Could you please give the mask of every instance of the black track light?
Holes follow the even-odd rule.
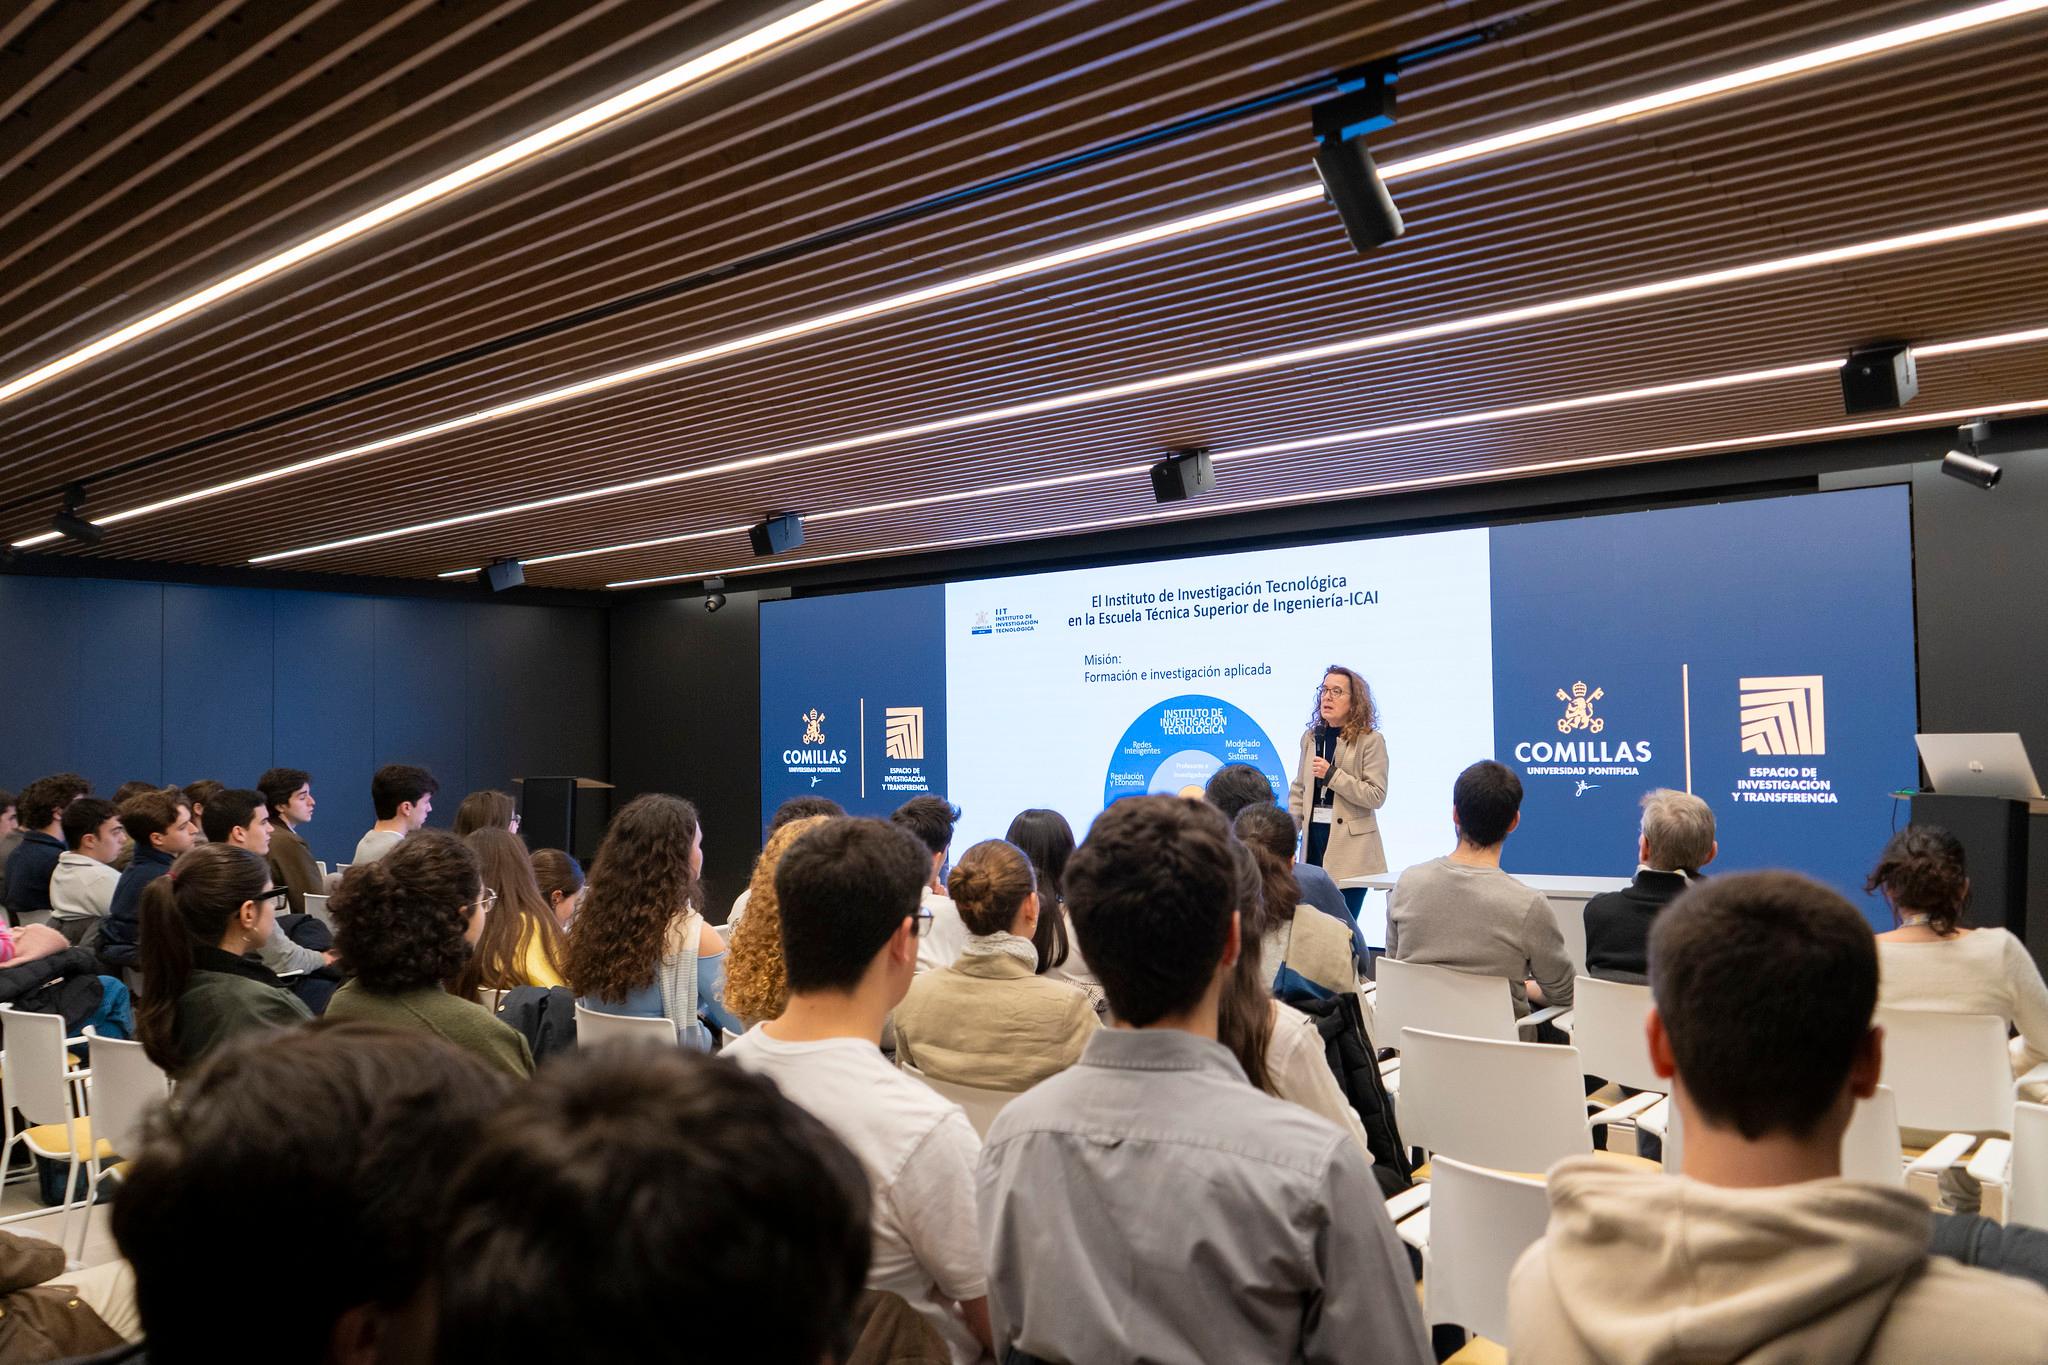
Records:
[[[1312,128],[1318,145],[1313,159],[1327,199],[1336,208],[1353,248],[1360,254],[1401,236],[1406,228],[1364,141],[1366,135],[1394,123],[1396,66],[1388,61],[1347,73],[1338,95],[1312,106]]]
[[[105,538],[105,528],[89,521],[78,515],[86,500],[86,491],[82,483],[74,483],[65,488],[62,510],[53,516],[51,528],[65,538],[87,545],[97,545]]]
[[[1982,458],[1979,452],[1989,437],[1989,423],[1982,418],[1958,427],[1956,447],[1949,450],[1943,457],[1941,471],[1945,474],[1987,490],[1996,486],[2002,477],[2002,467]]]
[[[704,580],[703,587],[705,594],[704,602],[707,613],[715,613],[726,605],[727,599],[724,589],[726,585],[723,577],[713,577]]]

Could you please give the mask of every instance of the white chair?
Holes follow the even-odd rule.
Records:
[[[1508,983],[1504,978],[1469,975],[1444,968],[1383,958],[1377,962],[1373,1006],[1380,1039],[1392,1038],[1409,1028],[1508,1042],[1517,1041],[1520,1032],[1563,1012],[1551,1007],[1517,1020]]]
[[[505,990],[483,987],[479,987],[477,993],[478,1003],[495,1015],[503,1010],[505,997],[509,992]],[[581,1036],[581,1029],[579,1024],[579,1040]]]
[[[1431,1326],[1454,1324],[1497,1343],[1507,1344],[1507,1294],[1509,1274],[1520,1255],[1544,1234],[1550,1210],[1543,1180],[1480,1167],[1439,1155],[1432,1164],[1429,1238],[1424,1258],[1424,1315]]]
[[[743,1035],[721,1027],[721,1048],[729,1047],[740,1040]]]
[[[1593,1152],[1592,1125],[1629,1117],[1625,1104],[1587,1116],[1579,1053],[1572,1047],[1459,1037],[1410,1027],[1401,1031],[1403,1085],[1399,1099],[1399,1120],[1404,1140],[1431,1153],[1502,1171],[1539,1174],[1561,1159]]]
[[[1586,955],[1586,937],[1584,920],[1585,902],[1574,898],[1559,898],[1547,900],[1563,939],[1567,955],[1577,976],[1584,977],[1588,971]]]
[[[1871,1098],[1859,1102],[1841,1144],[1841,1173],[1845,1178],[1903,1188],[1909,1168],[1902,1158],[1895,1096],[1889,1088],[1880,1084]],[[1681,1168],[1684,1138],[1678,1106],[1669,1107],[1668,1123],[1663,1134],[1663,1167],[1674,1174]]]
[[[308,893],[303,898],[305,913],[328,927],[332,931],[334,921],[328,908],[329,897],[327,895]]]
[[[985,1138],[997,1115],[1019,1092],[992,1090],[946,1082],[926,1075],[909,1063],[899,1063],[900,1069],[917,1079],[941,1096],[959,1105],[978,1135]]]
[[[2048,1229],[2048,1106],[2023,1101],[2015,1103],[2011,1139],[1987,1138],[1968,1164],[1968,1173],[1985,1185],[2005,1185],[2005,1222]]]
[[[1623,1103],[1634,1109],[1633,1123],[1638,1130],[1662,1136],[1668,1122],[1668,1083],[1656,1075],[1647,1046],[1646,1021],[1652,1002],[1648,986],[1613,982],[1581,975],[1575,979],[1573,1008],[1555,1020],[1558,1027],[1569,1032],[1580,1053],[1586,1073],[1641,1092]]]
[[[614,1041],[649,1042],[677,1045],[676,1026],[665,1017],[642,1017],[615,1015],[589,1009],[580,1002],[575,1005],[578,1047],[591,1047]]]
[[[0,1148],[0,1170],[11,1160],[13,1144],[20,1143],[38,1158],[66,1163],[61,1243],[69,1250],[72,1212],[82,1207],[89,1211],[97,1192],[97,1159],[112,1155],[111,1145],[95,1141],[77,1089],[91,1079],[92,1070],[67,1068],[67,1043],[62,1016],[18,1011],[10,1005],[0,1005],[0,1027],[4,1027],[4,1064],[0,1064],[0,1104],[21,1112],[28,1126],[10,1135],[5,1148]],[[0,1218],[0,1225],[44,1214],[43,1209]],[[87,1192],[82,1202],[76,1196],[81,1166],[85,1167]],[[80,1256],[86,1231],[82,1226],[79,1236]]]
[[[2006,1022],[1999,1016],[1877,1008],[1875,1021],[1885,1029],[1882,1082],[1896,1092],[1899,1124],[1905,1128],[1946,1134],[1908,1163],[1908,1172],[1938,1179],[1945,1169],[1961,1162],[1982,1137],[2010,1135],[2017,1091],[2006,1043]],[[2038,1068],[2022,1081],[2048,1076],[2048,1068]]]

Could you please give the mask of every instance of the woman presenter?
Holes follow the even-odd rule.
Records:
[[[1322,867],[1336,881],[1384,872],[1387,864],[1375,814],[1387,798],[1388,757],[1371,694],[1365,680],[1354,670],[1333,664],[1323,676],[1314,711],[1302,736],[1299,760],[1289,791],[1288,808],[1306,833],[1305,862]]]

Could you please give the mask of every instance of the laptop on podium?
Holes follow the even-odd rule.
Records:
[[[1918,734],[1915,738],[1934,795],[1981,796],[2037,801],[2044,796],[2019,733]]]

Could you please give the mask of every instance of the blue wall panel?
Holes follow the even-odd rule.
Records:
[[[300,768],[312,774],[316,807],[314,821],[300,830],[318,859],[332,863],[351,861],[356,842],[374,819],[368,788],[374,768],[375,632],[376,601],[372,598],[308,592],[278,592],[274,604],[275,661],[274,760],[277,765]]]
[[[173,585],[163,587],[163,614],[161,735],[165,776],[181,784],[209,777],[232,787],[249,788],[271,763],[274,692],[272,593],[263,590],[209,588]]]
[[[98,793],[109,795],[126,780],[162,781],[163,768],[162,683],[163,588],[154,584],[88,580],[76,583],[72,608],[77,624],[72,638],[71,665],[60,684],[68,694],[70,707],[65,764],[90,779]]]
[[[433,824],[447,826],[468,786],[466,751],[467,709],[472,692],[468,678],[466,639],[467,612],[462,604],[408,599],[385,599],[377,601],[374,658],[376,682],[374,764],[407,763],[428,767],[441,783]]]
[[[62,770],[77,759],[70,735],[73,715],[72,682],[78,621],[76,582],[0,577],[0,628],[5,628],[4,701],[0,701],[0,787],[15,792],[35,776]],[[146,653],[155,653],[153,640]]]

